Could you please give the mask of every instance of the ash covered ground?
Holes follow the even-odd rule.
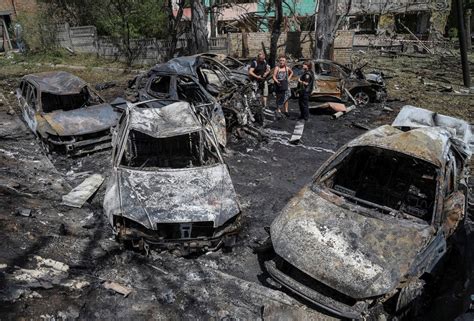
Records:
[[[89,203],[79,210],[61,205],[61,197],[92,173],[108,174],[110,166],[110,150],[79,158],[67,158],[57,155],[47,156],[33,135],[19,118],[19,110],[11,95],[0,109],[0,241],[2,245],[0,253],[0,319],[7,319],[59,319],[256,319],[279,320],[283,319],[330,320],[334,318],[290,294],[272,288],[262,268],[264,256],[255,254],[252,248],[262,243],[267,237],[264,227],[268,226],[291,197],[309,181],[318,167],[341,146],[365,131],[353,125],[357,123],[372,128],[391,121],[403,103],[396,101],[385,103],[394,111],[384,111],[382,105],[376,104],[352,112],[336,120],[327,114],[312,114],[299,145],[288,144],[298,114],[295,100],[290,103],[291,115],[289,119],[266,123],[265,130],[269,137],[268,142],[257,142],[252,139],[232,139],[226,151],[225,156],[244,215],[244,226],[237,244],[231,252],[218,251],[190,258],[177,257],[167,252],[152,252],[149,256],[122,248],[113,238],[112,231],[101,209],[105,183]],[[468,295],[474,292],[469,281],[473,261],[465,254],[473,252],[467,244],[474,244],[469,230],[460,239],[462,251],[450,256],[443,279],[438,281],[426,310],[426,320],[450,320],[463,312],[468,304]],[[126,297],[103,286],[111,280],[133,291]],[[114,87],[103,93],[107,99],[123,94],[120,88]],[[11,91],[18,78],[13,77],[3,81],[7,91]],[[17,113],[8,115],[11,106]]]

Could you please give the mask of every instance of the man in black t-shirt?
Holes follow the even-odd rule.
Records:
[[[249,68],[248,74],[250,79],[256,83],[258,92],[261,95],[263,107],[266,108],[267,104],[268,90],[268,84],[266,78],[270,72],[270,67],[267,63],[265,58],[265,54],[262,52],[260,52],[255,60],[253,60]]]
[[[299,91],[299,99],[300,115],[300,119],[309,120],[309,108],[308,104],[309,102],[309,98],[313,90],[314,84],[314,77],[313,73],[311,69],[311,62],[307,61],[303,63],[303,70],[304,72],[298,81]]]

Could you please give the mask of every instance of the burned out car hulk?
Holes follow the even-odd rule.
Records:
[[[79,155],[111,147],[111,135],[110,128],[117,123],[120,113],[113,109],[111,105],[105,103],[103,99],[83,80],[67,72],[60,71],[58,72],[47,72],[27,75],[23,77],[16,92],[23,118],[32,131],[36,134],[48,151],[57,151],[64,152],[69,155]]]
[[[422,294],[429,275],[435,273],[450,247],[451,237],[464,220],[468,190],[466,184],[466,168],[471,156],[472,133],[468,124],[458,119],[434,114],[425,110],[409,106],[404,108],[392,126],[386,125],[370,131],[345,145],[322,166],[315,175],[314,181],[303,188],[287,205],[271,225],[270,232],[275,258],[265,262],[266,269],[279,284],[315,304],[339,316],[354,319],[362,319],[382,307],[391,314],[402,315],[408,312]]]
[[[261,108],[252,89],[252,84],[247,81],[236,79],[231,71],[221,63],[207,56],[197,55],[193,56],[186,56],[172,59],[165,63],[157,64],[146,73],[139,75],[130,83],[129,87],[131,94],[130,101],[143,101],[155,98],[160,99],[172,99],[186,101],[195,106],[201,106],[200,108],[207,111],[207,116],[217,135],[220,144],[226,147],[228,134],[238,127],[243,127],[257,135],[263,134],[251,124],[255,121],[254,114],[259,114],[261,119]],[[155,103],[150,103],[151,107]]]
[[[162,107],[145,108],[135,107],[127,110],[114,135],[113,150],[113,165],[104,200],[104,210],[119,240],[125,241],[141,249],[146,249],[151,245],[157,249],[170,250],[182,255],[209,250],[215,250],[222,246],[233,246],[240,227],[240,209],[228,169],[222,158],[215,133],[204,126],[202,120],[187,102],[170,101],[165,105],[165,101],[161,100]]]

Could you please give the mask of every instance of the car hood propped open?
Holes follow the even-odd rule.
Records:
[[[313,278],[342,293],[356,299],[369,298],[387,293],[395,288],[408,270],[416,255],[423,247],[432,234],[431,226],[394,218],[390,216],[384,219],[363,215],[342,207],[322,197],[306,186],[298,195],[291,200],[271,226],[272,241],[276,253],[289,263]],[[329,195],[341,204],[345,200],[334,195]]]

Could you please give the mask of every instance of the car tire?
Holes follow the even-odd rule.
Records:
[[[362,90],[356,90],[352,92],[351,93],[351,94],[356,102],[358,107],[364,107],[369,104],[371,100],[370,96],[366,91]]]

